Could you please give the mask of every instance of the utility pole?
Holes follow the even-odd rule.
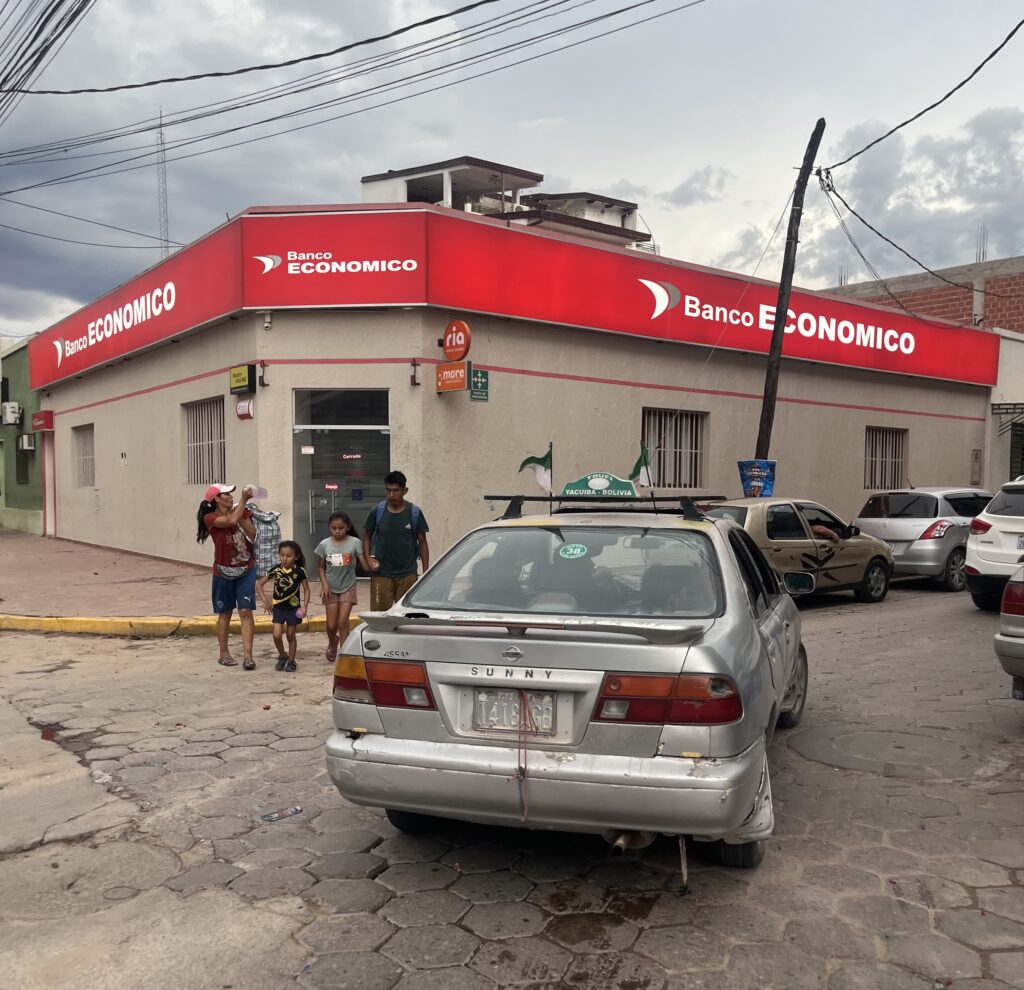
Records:
[[[166,158],[166,148],[162,122],[162,108],[161,108],[157,135],[158,165],[159,234],[161,241],[161,259],[167,258],[170,252]]]
[[[769,453],[776,403],[784,333],[795,265],[799,230],[807,182],[818,150],[825,126],[825,118],[819,118],[807,146],[794,191],[788,229],[771,342],[768,358],[755,457],[759,459],[767,459]]]

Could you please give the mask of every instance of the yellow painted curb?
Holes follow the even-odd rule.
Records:
[[[6,615],[0,614],[0,631],[14,631],[122,637],[161,638],[172,636],[216,636],[216,616],[176,617],[80,617]],[[315,616],[297,626],[300,632],[326,632],[325,616]],[[268,634],[273,630],[270,618],[258,617],[256,621],[256,633]],[[240,633],[240,621],[234,617],[230,627],[232,633]],[[349,621],[350,630],[362,621],[354,614]]]

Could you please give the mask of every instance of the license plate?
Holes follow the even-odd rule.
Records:
[[[517,690],[477,688],[475,692],[474,705],[474,727],[479,730],[493,730],[518,731],[522,722],[525,730],[531,734],[552,735],[555,731],[556,694],[551,692],[525,692],[529,713],[524,717],[522,700],[523,694]]]
[[[1019,550],[1024,549],[1024,535],[1019,535],[1017,539],[1017,549]]]

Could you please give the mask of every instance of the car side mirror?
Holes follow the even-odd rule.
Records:
[[[847,526],[847,538],[855,537],[860,535],[861,531],[859,527],[853,525]]]
[[[816,585],[816,580],[814,575],[808,572],[802,571],[787,571],[782,575],[785,588],[790,595],[795,597],[812,593],[815,589]]]

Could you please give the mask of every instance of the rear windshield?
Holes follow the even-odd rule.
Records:
[[[875,495],[869,498],[858,515],[859,518],[915,518],[930,519],[938,517],[938,500],[934,495],[910,492],[908,493],[887,493]]]
[[[747,511],[746,507],[722,505],[717,506],[705,511],[704,514],[710,518],[725,519],[731,520],[742,526],[744,524]]]
[[[723,595],[719,562],[713,545],[706,535],[698,532],[551,525],[486,529],[470,534],[427,573],[405,599],[405,605],[427,610],[506,612],[536,614],[663,618],[705,618],[720,614]]]
[[[1002,490],[995,495],[985,510],[986,514],[1006,516],[1024,516],[1024,487]]]

